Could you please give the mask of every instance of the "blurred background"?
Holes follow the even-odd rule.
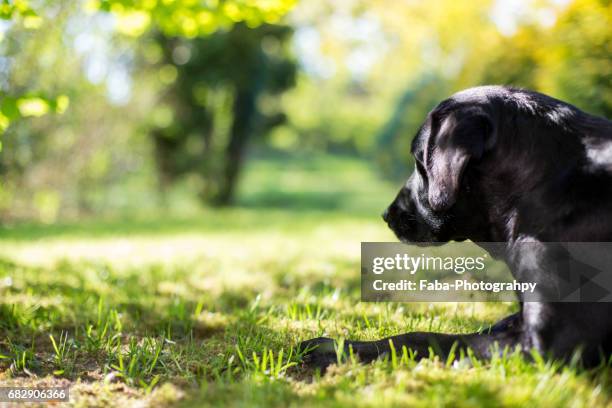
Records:
[[[407,0],[258,0],[101,0],[97,1],[1,0],[0,13],[0,223],[7,228],[20,223],[52,224],[93,218],[114,219],[196,214],[204,209],[210,214],[229,206],[256,211],[279,210],[351,213],[377,217],[411,169],[408,144],[429,110],[442,99],[463,88],[484,84],[509,84],[534,89],[572,103],[593,114],[612,117],[612,6],[609,0],[437,0],[428,2]]]

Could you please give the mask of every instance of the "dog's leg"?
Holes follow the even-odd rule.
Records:
[[[449,334],[425,332],[414,332],[390,337],[375,341],[344,341],[344,354],[348,355],[351,349],[359,358],[360,362],[368,362],[390,353],[391,349],[390,342],[398,353],[401,353],[404,346],[415,354],[416,359],[428,357],[430,349],[445,360],[456,343],[456,356],[459,357],[459,350],[472,349],[478,358],[489,358],[492,346],[497,343],[500,350],[507,346],[512,348],[519,344],[522,330],[522,319],[521,314],[517,313],[498,322],[489,329],[469,334]],[[329,365],[337,362],[337,344],[333,339],[321,337],[302,342],[298,348],[307,351],[304,357],[304,362],[312,367],[325,369]]]
[[[612,353],[612,345],[608,328],[609,317],[612,313],[612,303],[550,303],[524,302],[524,320],[522,342],[526,348],[531,348],[551,358],[567,361],[579,356],[582,364],[586,367],[595,366],[608,358]]]

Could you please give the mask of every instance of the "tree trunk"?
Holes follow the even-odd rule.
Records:
[[[244,160],[244,156],[249,138],[254,131],[254,123],[257,112],[256,108],[257,86],[253,86],[246,89],[238,89],[236,95],[233,106],[233,121],[230,133],[230,139],[226,151],[222,173],[220,176],[218,193],[213,197],[212,204],[220,206],[225,206],[231,204],[234,198],[235,189]]]

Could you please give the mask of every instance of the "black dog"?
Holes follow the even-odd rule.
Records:
[[[612,242],[612,122],[583,112],[571,105],[539,93],[502,86],[487,86],[465,90],[440,103],[428,116],[411,145],[417,168],[382,217],[401,241],[408,242],[444,242],[469,239],[475,242],[502,242],[504,249],[503,257],[516,277],[537,275],[554,282],[560,272],[546,262],[547,250],[529,254],[532,262],[522,262],[521,242],[543,243],[552,242]],[[398,351],[404,346],[416,352],[417,358],[428,356],[430,348],[446,358],[452,347],[471,348],[479,358],[488,358],[494,350],[519,347],[526,353],[533,349],[552,358],[567,359],[579,348],[585,365],[593,365],[612,354],[612,303],[561,303],[531,302],[520,299],[520,312],[505,318],[485,331],[462,335],[421,332],[408,333],[377,341],[366,342],[348,341],[344,343],[346,351],[351,347],[364,363],[390,352],[389,339]],[[336,361],[335,342],[330,338],[317,338],[301,343],[300,348],[308,350],[304,360],[310,365],[324,367]]]

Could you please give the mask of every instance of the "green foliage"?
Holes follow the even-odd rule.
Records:
[[[612,72],[610,68],[612,61],[612,6],[609,1],[599,0],[578,0],[571,5],[567,11],[560,16],[558,22],[549,35],[551,39],[552,51],[544,57],[543,67],[549,67],[550,72],[546,74],[542,73],[539,78],[541,84],[540,88],[571,102],[590,112],[610,118],[612,114]]]
[[[141,35],[152,25],[161,30],[165,35],[191,38],[209,35],[221,28],[230,28],[235,22],[244,22],[249,28],[254,28],[262,24],[275,24],[295,5],[296,0],[273,0],[259,1],[237,0],[217,0],[195,1],[184,0],[170,1],[135,0],[93,0],[89,6],[114,13],[118,16],[118,30],[123,33],[135,36]]]
[[[576,0],[560,13],[554,26],[548,29],[532,25],[520,28],[518,32],[512,36],[501,40],[499,47],[490,54],[490,61],[486,65],[482,82],[510,84],[538,90],[574,104],[586,111],[606,117],[612,117],[612,74],[610,70],[612,51],[612,6],[609,2],[596,0]]]
[[[29,96],[11,97],[0,94],[0,133],[6,130],[10,122],[21,118],[34,117],[40,117],[50,112],[54,112],[60,114],[64,113],[69,104],[69,98],[65,95],[61,95],[55,98],[39,96]]]
[[[68,108],[69,98],[65,95],[54,97],[43,95],[39,93],[16,93],[9,89],[4,89],[0,88],[0,136],[5,132],[11,122],[15,121],[21,118],[34,117],[38,117],[44,115],[49,112],[62,113]],[[42,24],[43,18],[36,13],[30,6],[28,0],[19,0],[13,1],[7,0],[3,0],[0,4],[0,19],[8,20],[15,25],[22,27],[28,30],[38,29]],[[3,42],[3,34],[0,32],[0,51],[6,52],[6,41]],[[0,140],[0,151],[2,147],[2,143]]]
[[[36,28],[40,23],[40,18],[34,10],[30,6],[30,0],[3,0],[0,3],[0,19],[7,20],[17,20],[22,23],[28,28]]]

